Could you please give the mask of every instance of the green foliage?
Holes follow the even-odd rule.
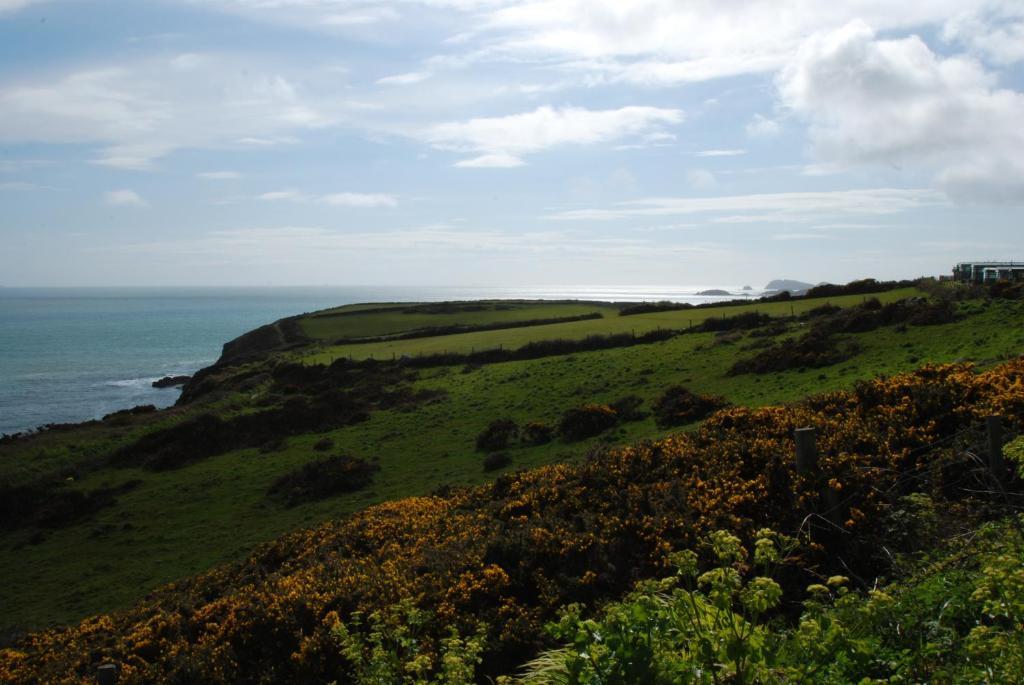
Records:
[[[782,600],[782,588],[766,574],[745,578],[740,572],[751,564],[760,572],[769,573],[794,547],[794,540],[765,529],[758,533],[753,552],[750,556],[737,537],[723,530],[711,534],[705,542],[717,564],[711,570],[699,574],[697,554],[689,550],[671,555],[670,560],[677,570],[676,575],[662,580],[643,582],[625,601],[608,606],[600,619],[585,619],[580,605],[572,605],[564,611],[560,621],[549,626],[550,634],[569,645],[528,665],[523,685],[608,685],[702,683],[755,683],[769,672],[779,645],[766,628],[766,619]]]
[[[964,547],[941,549],[942,562],[925,566],[907,580],[864,593],[851,591],[846,576],[833,576],[808,586],[801,616],[791,624],[773,616],[783,593],[769,573],[784,564],[786,552],[794,549],[793,541],[765,530],[758,533],[750,555],[733,535],[719,530],[707,539],[716,563],[709,571],[698,573],[698,555],[688,550],[670,556],[678,572],[673,577],[642,583],[622,601],[607,606],[598,618],[585,618],[583,608],[573,604],[549,631],[567,646],[546,653],[526,666],[521,685],[625,685],[629,683],[750,683],[780,685],[786,683],[847,684],[939,682],[946,683],[1019,683],[1024,667],[1024,521],[1023,517],[985,526]]]
[[[339,642],[341,652],[350,665],[353,682],[359,685],[470,685],[475,682],[475,672],[485,645],[483,628],[471,636],[463,636],[454,628],[450,628],[448,636],[440,640],[439,650],[431,645],[426,627],[437,620],[432,613],[418,608],[409,600],[365,616],[360,612],[354,612],[348,622],[337,621],[330,632]]]
[[[1016,472],[1020,478],[1024,478],[1024,437],[1020,437],[1005,446],[1004,450],[1004,454],[1008,461],[1013,464]]]

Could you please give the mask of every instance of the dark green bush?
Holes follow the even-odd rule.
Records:
[[[484,472],[487,472],[497,470],[512,464],[512,458],[507,452],[494,452],[487,455],[482,462]]]
[[[380,470],[379,466],[363,459],[347,455],[337,455],[311,461],[275,480],[268,491],[269,495],[283,500],[287,506],[294,506],[306,502],[315,501],[345,492],[352,492],[366,487],[372,483],[375,473]]]
[[[628,395],[613,402],[609,405],[615,412],[619,421],[625,422],[642,420],[648,416],[647,412],[641,411],[639,407],[643,404],[643,400],[635,395]]]
[[[498,451],[506,448],[510,442],[518,437],[518,426],[513,420],[506,418],[500,418],[491,422],[476,438],[476,450],[481,451]]]
[[[571,442],[581,440],[598,435],[616,424],[618,417],[614,409],[607,405],[593,404],[589,404],[567,410],[562,416],[559,427],[559,433],[564,441]]]
[[[665,427],[684,425],[701,419],[718,409],[729,405],[728,401],[721,397],[706,395],[699,395],[682,386],[672,386],[665,390],[661,396],[654,403],[655,420],[658,426]]]
[[[554,429],[550,426],[541,422],[530,422],[524,426],[521,432],[521,439],[524,444],[536,446],[548,443],[553,439]]]

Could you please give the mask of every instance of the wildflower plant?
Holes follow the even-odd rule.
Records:
[[[338,642],[342,653],[351,666],[354,683],[361,685],[470,685],[475,682],[475,673],[486,640],[482,631],[468,637],[462,636],[456,629],[449,627],[447,636],[440,639],[437,646],[432,645],[427,628],[435,619],[433,613],[418,608],[407,600],[365,616],[362,612],[354,612],[347,622],[337,621],[332,628],[332,634]]]
[[[706,537],[705,546],[710,550],[715,566],[701,574],[698,554],[689,549],[671,554],[669,560],[677,572],[666,579],[643,582],[623,602],[610,606],[600,620],[583,618],[581,607],[570,605],[557,623],[548,626],[553,637],[568,643],[566,648],[547,654],[531,664],[523,682],[529,685],[564,683],[574,685],[626,685],[630,683],[761,683],[763,673],[771,669],[777,647],[770,632],[766,629],[768,617],[778,608],[783,595],[780,585],[768,575],[778,564],[783,563],[796,544],[793,539],[766,529],[759,531],[750,552],[737,537],[726,531],[717,531]],[[762,575],[749,575],[742,572],[752,566]]]

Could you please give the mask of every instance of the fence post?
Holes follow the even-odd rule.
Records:
[[[818,456],[816,442],[816,429],[812,427],[798,428],[794,433],[796,449],[796,469],[798,473],[806,475],[816,470]]]
[[[986,426],[988,453],[988,465],[997,478],[1002,479],[1005,475],[1005,462],[1003,452],[1003,433],[1002,418],[999,416],[988,416],[985,420]]]
[[[99,666],[96,676],[97,685],[116,685],[118,674],[116,665],[111,663],[107,663]]]

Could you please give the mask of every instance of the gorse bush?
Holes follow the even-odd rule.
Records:
[[[699,395],[682,386],[672,386],[665,390],[654,403],[654,412],[657,425],[661,427],[668,427],[684,425],[704,418],[716,410],[726,406],[730,403],[725,398],[708,395]]]
[[[533,421],[526,424],[523,428],[521,434],[521,438],[524,444],[532,446],[537,446],[549,443],[553,439],[554,433],[554,429],[550,426],[542,422]]]
[[[559,426],[559,433],[563,440],[570,442],[577,441],[596,436],[614,426],[618,422],[618,417],[614,409],[607,405],[597,404],[589,404],[570,409],[563,413]]]
[[[813,369],[834,365],[852,357],[860,350],[855,341],[841,342],[830,334],[815,330],[808,333],[794,341],[787,341],[770,346],[753,357],[735,362],[729,369],[728,375],[755,374],[765,374],[794,369]]]
[[[643,420],[648,414],[640,409],[643,403],[642,399],[635,395],[629,395],[620,398],[609,404],[611,409],[615,412],[618,421],[626,422]]]
[[[638,580],[663,576],[672,551],[695,547],[708,530],[727,530],[749,547],[768,520],[776,530],[801,534],[802,547],[770,576],[783,591],[777,609],[782,619],[806,600],[806,586],[838,573],[869,580],[893,568],[884,547],[887,521],[900,499],[918,491],[934,498],[935,508],[963,525],[1003,500],[951,458],[953,437],[970,437],[986,415],[1006,416],[1008,429],[1020,430],[1024,409],[1024,360],[1018,359],[979,373],[969,365],[928,366],[911,373],[865,382],[854,392],[832,392],[787,407],[729,408],[716,412],[692,433],[597,454],[588,460],[502,475],[489,485],[384,503],[308,530],[295,531],[262,546],[245,559],[156,591],[132,609],[88,619],[77,625],[32,634],[0,652],[0,683],[88,683],[103,660],[119,664],[121,685],[155,682],[352,682],[362,668],[342,652],[333,626],[408,601],[437,618],[424,624],[417,645],[436,668],[451,628],[464,638],[485,631],[476,682],[511,673],[549,646],[543,630],[567,604],[590,605],[626,593]],[[914,648],[902,622],[889,623],[881,604],[863,632],[832,641],[832,623],[809,624],[805,649],[837,647],[815,662],[846,668],[843,655],[872,634],[886,637],[884,663]],[[799,474],[793,464],[793,429],[805,426],[818,428],[819,472]],[[1013,645],[1015,616],[994,613],[980,621],[991,632],[977,635],[977,650],[997,650],[997,639]],[[921,626],[935,621],[944,604],[919,595],[905,602],[905,608],[936,606],[935,614],[921,614]],[[941,617],[960,619],[989,599],[972,599],[964,597],[964,611],[948,607]],[[1004,485],[1012,499],[1023,491],[1019,479]],[[836,505],[826,511],[822,491],[838,493]],[[944,626],[963,636],[974,626],[958,623]],[[832,675],[832,682],[857,682],[875,671],[866,671],[851,680]],[[803,682],[831,682],[815,673]],[[1013,569],[993,565],[992,577]],[[710,586],[698,586],[712,604]],[[745,589],[749,574],[737,567]]]
[[[290,507],[301,503],[323,499],[340,493],[356,491],[366,487],[372,483],[375,473],[380,470],[378,465],[359,458],[346,455],[336,455],[311,461],[294,470],[286,473],[274,481],[268,491],[270,496],[281,499]]]

